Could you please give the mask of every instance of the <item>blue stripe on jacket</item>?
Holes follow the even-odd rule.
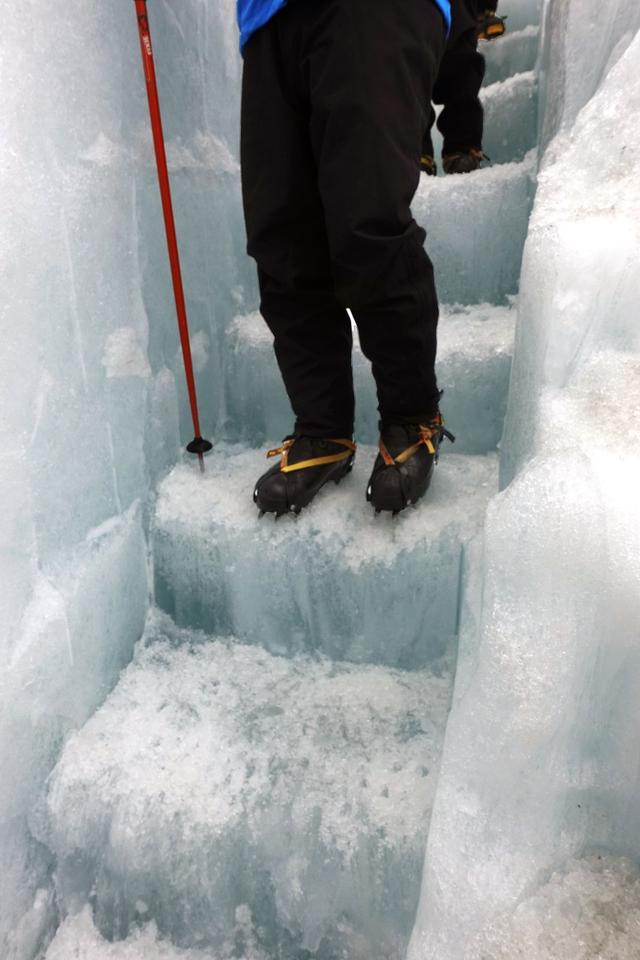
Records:
[[[286,2],[286,0],[237,0],[237,18],[240,31],[240,45],[241,49],[253,33],[269,21]],[[433,0],[440,9],[447,25],[449,31],[451,24],[451,15],[450,0]]]

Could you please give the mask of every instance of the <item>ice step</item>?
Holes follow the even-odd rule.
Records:
[[[62,922],[46,952],[44,960],[229,960],[230,955],[195,949],[180,949],[165,938],[159,937],[157,925],[152,921],[135,928],[125,940],[110,941],[101,935],[94,922],[91,906],[86,905],[79,912],[70,915]],[[266,960],[265,955],[252,950],[237,956],[237,960]]]
[[[157,601],[180,624],[216,634],[230,634],[284,656],[308,650],[342,660],[418,668],[442,656],[456,636],[463,546],[483,522],[486,502],[496,490],[496,456],[472,457],[443,452],[428,496],[415,508],[394,519],[387,515],[376,516],[365,500],[365,488],[375,455],[374,448],[359,448],[354,471],[338,488],[331,484],[299,518],[265,516],[260,522],[252,498],[255,481],[268,465],[261,451],[216,447],[203,477],[192,463],[177,466],[160,486],[153,534]]]
[[[535,145],[537,137],[537,78],[533,71],[513,75],[505,80],[486,87],[481,94],[485,117],[483,148],[494,164],[523,159]]]
[[[510,23],[506,34],[497,42],[491,42],[481,45],[480,49],[485,58],[486,68],[484,81],[487,86],[506,79],[515,74],[527,71],[533,70],[536,62],[540,37],[540,28],[536,25],[530,25],[511,33]]]
[[[513,305],[496,307],[485,304],[470,307],[442,308],[438,334],[438,355],[437,368],[440,387],[444,389],[443,411],[448,425],[456,436],[456,453],[484,453],[495,449],[501,436],[508,390],[516,312]],[[274,356],[270,331],[259,313],[236,317],[227,333],[225,383],[227,418],[223,433],[230,439],[254,445],[263,444],[267,438],[282,438],[292,430],[293,417]],[[378,416],[374,384],[369,363],[355,344],[353,361],[356,398],[356,439],[363,443],[376,443],[378,435]]]
[[[168,618],[156,615],[116,689],[83,729],[68,741],[49,785],[46,838],[57,858],[57,892],[62,911],[76,912],[91,901],[99,933],[111,939],[131,936],[136,924],[155,923],[160,934],[181,947],[211,948],[206,956],[238,956],[227,948],[257,944],[269,957],[308,957],[368,960],[403,956],[417,905],[424,847],[451,690],[451,675],[444,665],[438,674],[330,662],[307,657],[284,659],[258,648],[177,630]],[[92,933],[87,911],[80,926]]]
[[[426,248],[434,263],[437,289],[441,302],[470,304],[483,302],[500,303],[517,291],[522,254],[533,196],[535,157],[533,151],[522,162],[493,165],[470,174],[434,177],[422,176],[413,204],[414,215],[427,231]]]

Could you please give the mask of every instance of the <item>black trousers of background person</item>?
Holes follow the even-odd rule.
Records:
[[[496,7],[497,3],[481,3],[476,0],[451,0],[452,26],[432,95],[433,102],[444,106],[438,118],[437,126],[443,136],[443,156],[476,149],[481,150],[483,133],[483,110],[479,95],[485,72],[485,59],[478,51],[477,28],[478,13],[488,6]],[[430,132],[436,117],[435,111],[431,108],[430,119],[423,143],[422,153],[433,157],[434,153]]]
[[[276,356],[296,418],[296,432],[314,437],[352,436],[354,407],[351,359],[352,337],[346,306],[353,310],[363,351],[372,363],[381,416],[386,423],[424,421],[437,409],[438,393],[434,369],[438,312],[432,265],[423,248],[425,233],[411,216],[410,204],[419,181],[419,157],[435,78],[445,43],[445,21],[433,0],[293,0],[249,39],[244,49],[241,139],[243,197],[249,253],[257,262],[263,315],[274,336]]]

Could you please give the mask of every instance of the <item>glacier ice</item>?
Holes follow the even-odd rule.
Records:
[[[50,833],[46,841],[58,855],[58,888],[68,910],[76,913],[90,897],[98,926],[110,938],[127,936],[133,923],[146,919],[138,904],[147,905],[162,934],[185,947],[223,948],[239,907],[248,907],[269,955],[298,956],[304,948],[320,956],[397,957],[410,933],[419,887],[419,873],[452,681],[445,663],[434,673],[345,664],[306,657],[276,658],[261,648],[179,630],[157,614],[115,691],[82,730],[68,740],[49,789]]]
[[[603,351],[637,352],[640,342],[637,320],[638,279],[636,254],[640,245],[638,169],[640,94],[636,65],[640,49],[638,36],[610,73],[601,90],[582,110],[570,135],[560,134],[548,150],[540,174],[539,193],[524,254],[517,340],[518,361],[514,365],[509,409],[505,429],[505,457],[501,468],[506,482],[529,456],[532,449],[524,423],[536,426],[544,421],[537,410],[544,389],[557,390],[570,386],[572,375],[593,356]],[[608,389],[618,392],[614,377]]]
[[[533,70],[536,65],[539,44],[540,30],[538,24],[531,24],[520,29],[514,29],[513,23],[509,23],[508,32],[501,38],[499,43],[490,43],[483,44],[481,51],[485,59],[485,73],[484,84],[489,85],[508,79],[512,75]]]
[[[537,130],[537,80],[534,70],[515,74],[503,81],[485,87],[482,96],[486,131],[483,140],[483,149],[494,164],[523,159],[535,146]]]
[[[129,0],[105,4],[75,0],[49,7],[27,0],[18,6],[2,1],[0,143],[2,193],[0,407],[0,648],[3,664],[0,686],[0,953],[4,960],[31,960],[56,919],[57,907],[51,892],[52,855],[32,837],[47,778],[69,729],[81,725],[110,691],[142,630],[149,597],[148,554],[149,492],[177,457],[186,410],[153,161],[133,6]],[[212,343],[202,376],[211,380],[220,360],[218,326],[237,312],[245,289],[253,297],[253,280],[242,251],[236,141],[239,64],[231,4],[187,0],[179,6],[154,4],[151,12],[183,253],[195,337],[202,330]],[[213,389],[202,391],[208,422],[220,416],[220,401]],[[210,96],[209,79],[215,80],[221,96]]]
[[[458,588],[465,543],[482,524],[488,498],[495,492],[495,458],[444,454],[431,486],[431,509],[410,511],[394,521],[390,516],[375,517],[363,494],[376,452],[361,446],[353,474],[328,496],[322,496],[298,518],[288,517],[276,523],[268,516],[259,524],[251,497],[256,477],[266,468],[262,452],[219,448],[203,479],[191,465],[178,465],[160,486],[153,535],[157,602],[181,624],[216,633],[230,633],[284,655],[310,649],[341,659],[417,668],[443,655],[455,638],[458,614]]]
[[[60,926],[46,953],[44,960],[70,960],[71,956],[77,960],[267,960],[265,953],[256,945],[249,911],[245,906],[237,909],[233,939],[214,954],[208,949],[183,949],[175,946],[169,941],[159,936],[156,923],[152,920],[138,927],[124,940],[109,941],[102,936],[94,924],[91,908],[87,905],[76,913],[67,917]],[[139,903],[144,915],[146,905]]]
[[[409,960],[594,960],[636,960],[639,950],[637,701],[640,579],[638,298],[639,6],[626,1],[500,0],[509,33],[487,46],[487,149],[495,165],[464,178],[423,179],[415,204],[438,275],[442,312],[439,371],[448,423],[459,437],[455,455],[443,450],[429,510],[376,526],[361,500],[372,451],[361,448],[355,477],[298,521],[258,527],[250,501],[251,483],[265,462],[254,448],[291,428],[264,328],[257,325],[255,279],[243,249],[237,153],[240,64],[232,0],[150,4],[203,421],[229,444],[218,446],[202,483],[190,464],[175,464],[188,421],[131,1],[12,5],[1,0],[2,342],[0,386],[0,563],[3,672],[0,689],[0,950],[3,960],[233,960],[260,960],[280,956],[399,960],[411,931],[432,807],[423,889]],[[369,367],[356,351],[360,441],[375,442],[376,418]],[[155,613],[123,679],[144,623],[155,578],[156,599],[187,625],[227,635],[213,640]],[[504,417],[516,311],[516,348],[501,456],[502,493],[485,508],[496,487],[495,450]],[[450,698],[456,634],[459,640],[455,685],[439,780],[437,772]],[[521,276],[521,255],[541,157],[540,179]]]
[[[522,162],[498,164],[463,176],[449,177],[423,177],[415,197],[413,207],[416,218],[427,230],[426,247],[434,264],[438,293],[442,302],[468,304],[487,302],[503,303],[509,295],[517,293],[522,251],[533,193],[534,157],[530,153]],[[461,233],[459,223],[464,222],[467,228]]]
[[[410,960],[469,960],[486,956],[569,956],[577,941],[553,929],[538,937],[534,923],[555,899],[560,881],[543,885],[553,871],[574,870],[569,863],[594,849],[637,859],[640,771],[633,745],[640,720],[635,692],[640,676],[640,626],[640,366],[636,303],[640,294],[637,255],[640,244],[639,79],[640,33],[623,50],[610,48],[594,61],[586,92],[611,54],[612,64],[597,91],[571,122],[569,113],[541,161],[536,200],[524,254],[513,367],[501,462],[503,492],[490,504],[484,535],[483,581],[470,618],[477,626],[461,647],[456,695],[448,727],[426,858],[421,904],[409,954]],[[634,884],[619,881],[630,927],[618,940],[591,895],[586,872],[573,893],[589,950],[604,943],[602,957],[632,957],[638,951],[632,909]],[[557,48],[573,48],[584,35],[583,6],[550,6],[547,24],[547,98],[560,78],[570,85],[588,69],[582,55],[568,64]],[[514,931],[502,953],[481,931]],[[608,37],[613,46],[622,12],[615,8]],[[626,6],[628,25],[637,16]]]
[[[534,957],[538,960],[592,960],[596,957],[608,960],[631,960],[640,954],[640,874],[637,864],[626,859],[600,854],[593,854],[582,859],[570,861],[562,871],[556,871],[540,889],[519,903],[513,914],[499,918],[476,938],[470,952],[470,960],[513,960],[520,957]]]
[[[547,0],[544,12],[544,43],[541,50],[540,74],[542,86],[540,144],[544,150],[557,132],[570,130],[580,111],[596,94],[607,74],[628,47],[640,27],[640,6],[627,0],[612,0],[607,4],[606,17],[602,18],[602,8],[598,0],[577,0],[551,3]],[[625,108],[621,116],[630,117],[634,112]]]

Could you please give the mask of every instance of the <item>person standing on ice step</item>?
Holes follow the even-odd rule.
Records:
[[[482,148],[483,126],[483,110],[479,95],[485,71],[485,59],[478,50],[478,39],[493,40],[505,33],[505,21],[496,14],[497,3],[486,0],[451,0],[452,24],[446,48],[433,90],[432,99],[434,103],[444,105],[436,124],[443,137],[442,161],[445,174],[466,173],[477,170],[485,158]],[[431,133],[437,115],[430,105],[430,120],[423,141],[420,164],[423,173],[436,176],[437,170]]]
[[[281,455],[281,461],[257,480],[253,499],[262,512],[300,512],[329,481],[339,482],[350,470],[354,459],[353,427],[352,334],[347,306],[353,311],[363,351],[371,362],[379,396],[381,449],[366,490],[374,509],[397,512],[426,493],[444,429],[434,368],[438,309],[432,265],[424,249],[425,231],[414,221],[409,208],[420,177],[419,158],[433,89],[450,22],[449,0],[290,0],[238,0],[237,7],[244,61],[241,130],[242,185],[249,254],[257,260],[262,314],[274,336],[275,352],[296,419],[294,431],[272,455]]]

